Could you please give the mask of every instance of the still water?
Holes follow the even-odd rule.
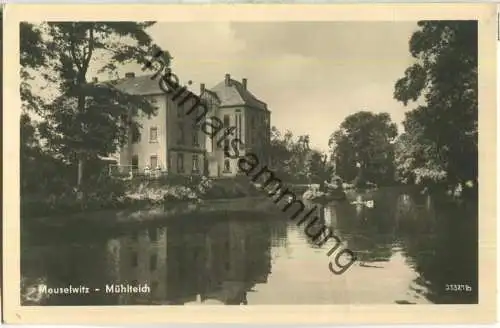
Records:
[[[161,220],[139,228],[101,232],[98,228],[25,229],[22,235],[21,267],[23,304],[70,305],[181,304],[282,304],[388,304],[477,303],[477,210],[473,206],[459,207],[441,204],[430,197],[396,189],[382,189],[373,193],[362,195],[363,200],[373,200],[374,207],[352,204],[348,201],[317,206],[317,215],[359,259],[342,275],[335,275],[329,269],[328,244],[321,248],[308,238],[303,227],[295,224],[269,200],[269,210],[246,209],[192,214],[184,217]],[[106,293],[106,284],[121,284],[150,286],[149,293]],[[36,287],[45,285],[50,288],[79,288],[79,293],[57,294],[38,293]],[[471,289],[460,291],[446,290],[448,285],[467,285]]]

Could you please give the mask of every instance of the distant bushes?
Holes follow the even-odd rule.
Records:
[[[133,201],[125,197],[126,186],[122,181],[111,179],[104,176],[96,179],[92,179],[82,185],[81,190],[77,192],[75,188],[67,187],[63,190],[58,190],[58,192],[34,193],[28,194],[24,192],[21,196],[21,217],[35,217],[66,214],[77,212],[117,208],[121,208],[132,205]]]
[[[171,175],[152,180],[148,179],[139,179],[130,181],[130,187],[127,196],[136,199],[149,199],[154,202],[167,201],[175,202],[182,201],[194,201],[218,199],[226,199],[253,196],[259,194],[255,187],[252,186],[246,177],[240,177],[213,179],[202,176],[193,176],[191,177]]]
[[[144,182],[139,185],[132,188],[126,193],[126,197],[133,200],[142,201],[146,201],[151,204],[160,204],[165,201],[170,202],[183,202],[190,201],[195,202],[200,200],[196,192],[187,186],[176,185],[158,184],[156,180],[155,183]]]
[[[204,200],[227,199],[260,195],[259,191],[249,182],[247,177],[241,177],[214,179],[200,176],[185,176],[175,175],[163,176],[156,179],[145,177],[136,177],[130,180],[123,180],[111,178],[106,175],[102,175],[92,179],[88,179],[78,192],[74,187],[67,187],[51,193],[24,193],[21,198],[21,217],[37,217],[68,214],[79,212],[139,206],[156,205],[165,203],[198,202]]]
[[[204,178],[199,184],[198,190],[202,199],[222,199],[257,196],[262,194],[248,181],[248,177],[244,176],[245,177],[240,177],[216,179],[210,179]]]

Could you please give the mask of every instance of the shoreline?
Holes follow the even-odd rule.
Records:
[[[27,226],[34,225],[49,228],[65,228],[71,225],[73,227],[81,225],[89,226],[98,225],[101,229],[110,228],[122,225],[134,225],[174,219],[193,213],[200,212],[210,213],[219,211],[232,212],[236,212],[251,209],[255,210],[261,208],[264,210],[270,206],[267,201],[265,196],[255,196],[253,197],[225,198],[217,199],[203,200],[196,202],[189,201],[169,202],[162,204],[153,204],[145,202],[140,206],[137,205],[119,208],[112,208],[97,210],[93,210],[74,212],[67,214],[32,217],[21,217],[21,222],[26,221]]]

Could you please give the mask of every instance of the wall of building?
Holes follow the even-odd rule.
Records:
[[[265,163],[266,159],[258,152],[269,142],[270,132],[269,112],[265,112],[248,108],[242,107],[240,108],[219,108],[217,112],[217,117],[224,123],[224,116],[228,115],[229,119],[229,123],[228,127],[236,127],[234,135],[224,139],[230,143],[233,138],[238,138],[245,144],[239,151],[239,156],[244,156],[246,151],[250,150],[259,156],[259,162]],[[214,151],[209,156],[209,172],[210,176],[226,176],[228,177],[237,175],[239,171],[238,164],[238,159],[232,159],[225,156],[223,141],[220,146],[214,145]],[[215,145],[223,135],[222,131],[214,140]],[[227,170],[227,163],[229,163],[229,170]]]
[[[167,298],[168,294],[167,283],[167,228],[163,227],[157,228],[153,227],[147,230],[140,230],[134,235],[119,238],[108,242],[108,249],[110,260],[115,266],[110,268],[113,272],[109,284],[148,284],[152,293],[128,294],[119,294],[119,304],[128,304],[131,302],[137,302],[141,303],[155,301],[159,302]]]
[[[138,156],[138,168],[141,172],[147,167],[151,167],[151,156],[156,156],[158,165],[162,170],[166,170],[167,166],[167,126],[166,122],[167,100],[167,95],[158,95],[156,96],[149,96],[148,100],[152,101],[153,105],[157,107],[157,115],[148,118],[147,115],[141,114],[134,118],[143,126],[140,130],[141,133],[139,141],[133,144],[129,140],[129,145],[123,148],[120,154],[120,165],[124,166],[128,166],[132,165],[132,160],[133,156]],[[151,128],[156,128],[157,134],[156,140],[151,140]],[[130,134],[129,139],[133,138]]]
[[[189,110],[195,106],[197,98],[185,94],[173,99],[171,95],[158,95],[149,97],[159,109],[156,116],[148,118],[144,114],[136,118],[142,125],[140,141],[123,148],[120,153],[120,165],[130,167],[134,155],[138,157],[138,169],[143,172],[146,167],[151,168],[152,161],[151,157],[156,156],[158,165],[162,171],[168,171],[175,174],[204,174],[207,167],[209,176],[216,177],[230,177],[239,174],[238,159],[227,158],[224,153],[224,140],[218,146],[217,143],[223,136],[225,132],[221,132],[211,140],[201,129],[200,124],[196,125],[196,118],[203,112],[193,112],[188,115]],[[249,148],[255,153],[260,155],[259,151],[270,139],[270,113],[245,107],[227,108],[218,108],[215,103],[211,100],[207,117],[214,115],[223,122],[226,114],[229,118],[228,127],[235,127],[236,129],[233,135],[225,138],[229,144],[233,138],[239,138],[245,145],[238,151],[242,157]],[[151,128],[157,128],[157,141],[150,140]],[[259,161],[264,162],[267,160],[260,156]],[[194,143],[194,135],[197,135],[197,144]],[[185,99],[183,104],[179,105]]]
[[[213,140],[213,148],[214,150],[211,155],[212,159],[209,164],[209,172],[210,176],[218,176],[229,177],[234,176],[239,173],[238,164],[238,159],[232,159],[224,155],[224,143],[231,145],[231,140],[238,138],[245,144],[245,128],[244,130],[245,122],[245,108],[219,108],[217,112],[217,117],[224,123],[224,117],[227,115],[229,119],[226,128],[235,127],[236,129],[232,135],[224,138],[223,139],[224,133],[222,130]],[[240,149],[240,156],[244,155],[244,149]],[[232,147],[230,147],[231,153],[233,155]],[[218,143],[222,139],[222,142]]]
[[[248,149],[251,149],[253,153],[257,155],[259,159],[259,163],[263,164],[267,163],[267,159],[263,153],[263,149],[269,144],[270,140],[270,113],[265,111],[252,109],[247,109],[245,113],[247,124],[244,129],[247,131],[247,143]]]
[[[168,171],[175,174],[184,174],[188,175],[195,174],[203,174],[204,170],[206,135],[200,130],[200,126],[196,124],[196,119],[203,111],[189,111],[196,106],[196,99],[192,97],[181,96],[176,99],[167,98],[167,123],[168,127],[167,144]],[[186,101],[182,104],[184,97]],[[194,162],[196,159],[197,165]]]

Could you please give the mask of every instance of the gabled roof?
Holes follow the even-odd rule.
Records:
[[[166,93],[159,87],[159,81],[161,77],[157,77],[156,79],[150,79],[154,74],[145,75],[118,79],[119,80],[109,81],[116,88],[123,92],[135,95],[151,95],[162,94]]]
[[[220,100],[215,92],[211,91],[212,90],[205,89],[201,95],[199,96],[203,99],[211,97],[215,98],[217,102],[220,102]]]
[[[224,80],[211,89],[206,89],[207,93],[213,95],[220,103],[220,107],[231,106],[244,106],[267,111],[267,104],[259,100],[238,81],[231,79],[228,87]],[[151,80],[152,74],[151,74],[132,77],[127,77],[111,81],[105,81],[119,90],[126,93],[134,95],[156,95],[165,93],[159,86],[160,77]]]
[[[217,95],[221,102],[220,107],[230,106],[246,106],[262,110],[267,110],[267,104],[259,100],[250,92],[244,88],[242,84],[238,81],[231,79],[228,86],[225,81],[221,82],[214,87],[209,89]]]

